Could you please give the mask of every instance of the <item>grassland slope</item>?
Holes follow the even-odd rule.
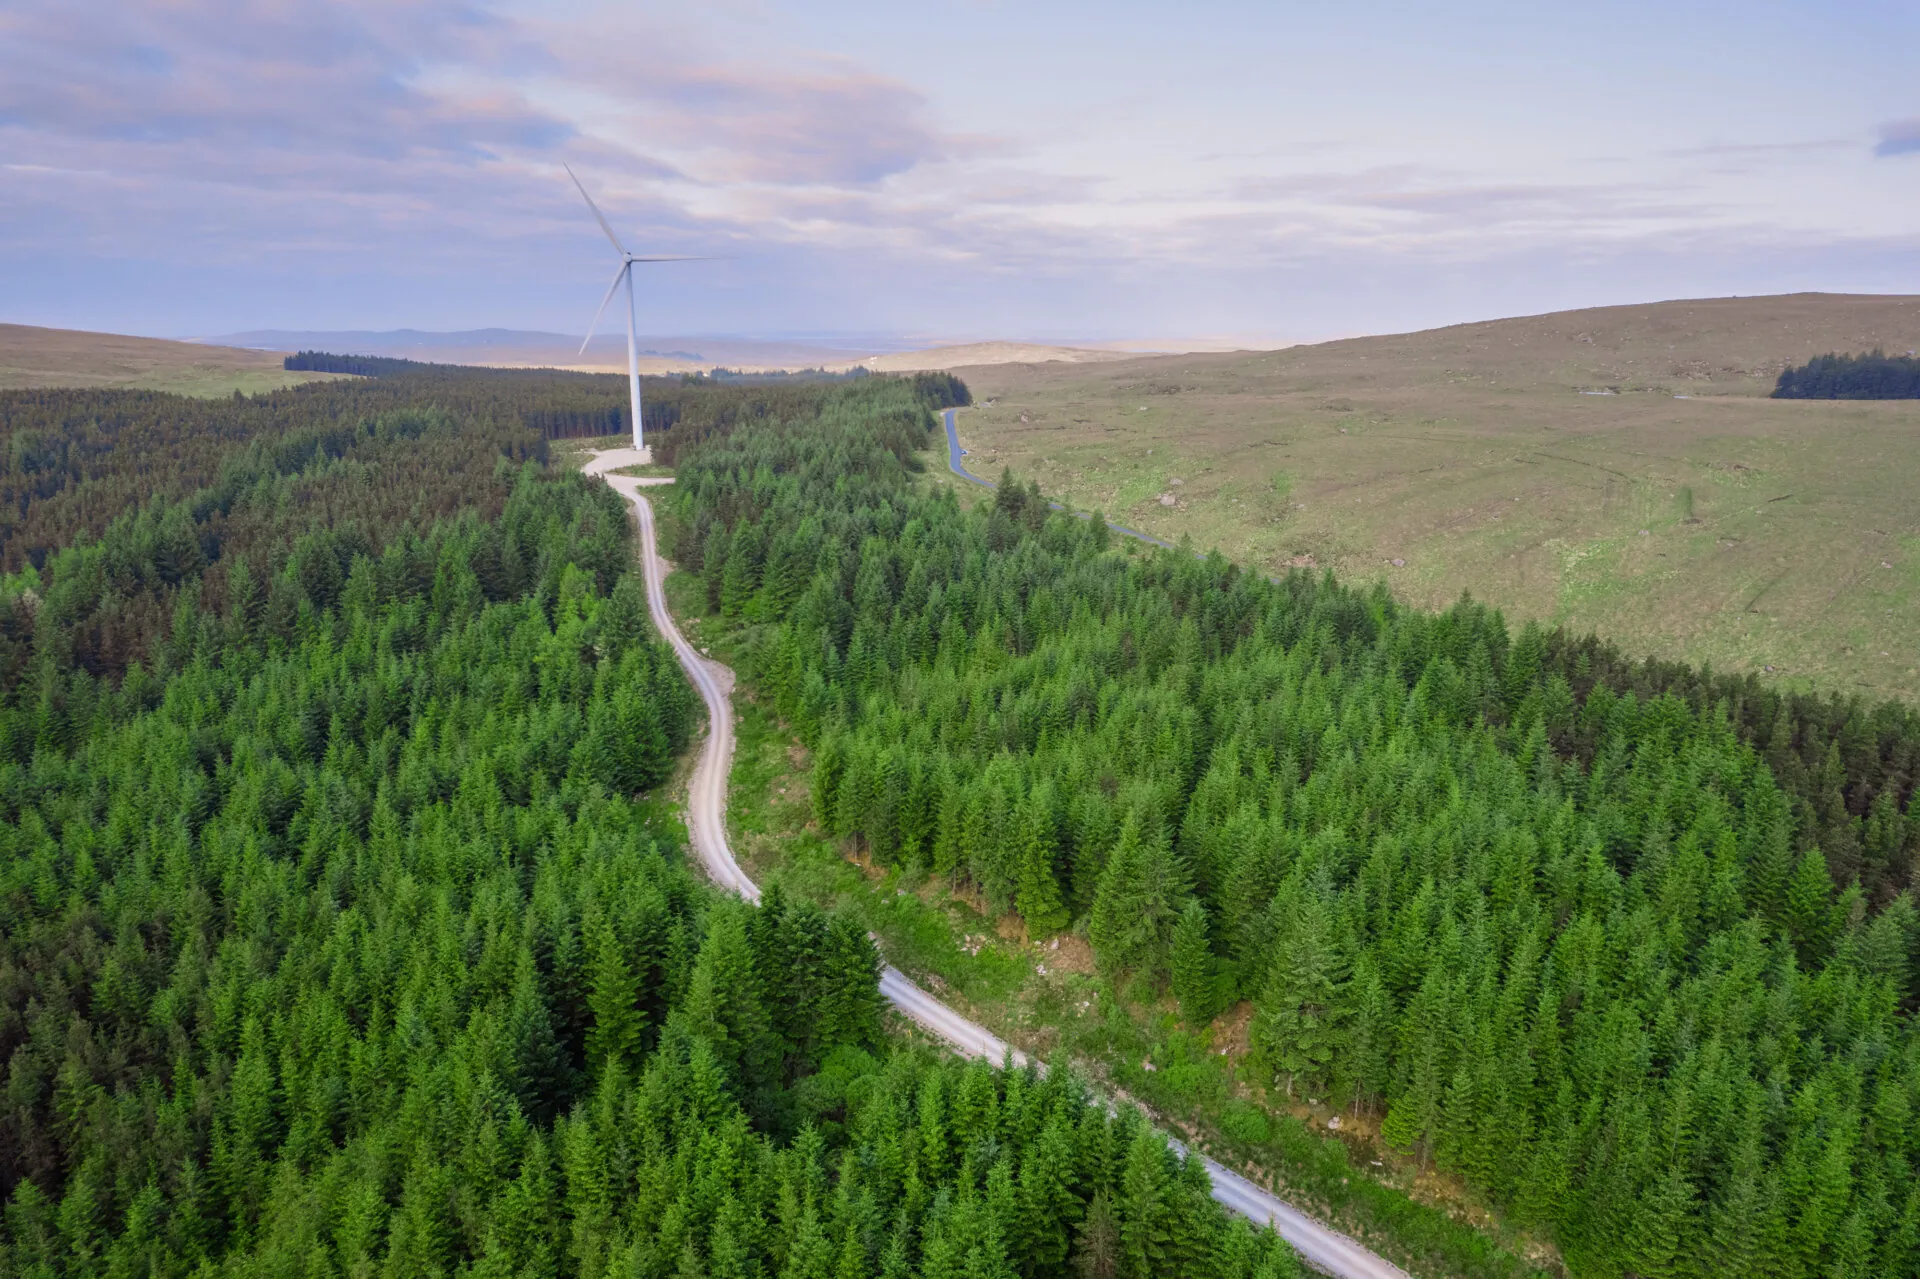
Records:
[[[64,387],[156,390],[201,397],[272,391],[337,375],[286,372],[280,354],[141,337],[0,323],[0,390]]]
[[[1630,650],[1774,674],[1795,684],[1878,695],[1920,696],[1920,517],[1910,479],[1920,468],[1920,404],[1766,400],[1780,369],[1826,351],[1920,349],[1920,297],[1805,295],[1670,302],[1575,311],[1260,352],[1152,357],[1102,364],[995,364],[961,370],[981,407],[960,415],[960,435],[981,468],[1033,474],[1048,492],[1171,540],[1186,534],[1253,565],[1331,567],[1347,578],[1384,577],[1403,598],[1431,607],[1470,591],[1510,614],[1601,632]]]

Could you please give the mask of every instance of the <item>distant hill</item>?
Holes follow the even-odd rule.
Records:
[[[264,392],[334,375],[288,372],[283,368],[281,355],[231,347],[82,331],[0,324],[0,390],[54,387],[98,387],[163,390],[182,394],[208,396]]]
[[[433,332],[408,329],[385,331],[327,331],[257,330],[218,336],[204,341],[285,353],[307,350],[498,367],[553,367],[600,371],[625,371],[627,364],[625,333],[600,333],[581,354],[579,336],[537,331],[491,328],[456,332]],[[844,346],[821,342],[766,339],[649,335],[638,338],[642,371],[649,374],[685,372],[721,366],[744,369],[848,368],[878,350],[893,349],[881,343]]]
[[[1009,341],[989,341],[919,348],[909,339],[874,337],[796,339],[651,335],[638,338],[643,373],[663,374],[721,367],[748,372],[812,369],[842,371],[858,366],[873,372],[911,372],[1008,363],[1086,363],[1138,358],[1133,352]],[[577,337],[547,332],[491,328],[459,332],[254,330],[205,339],[222,345],[288,353],[306,350],[488,366],[569,368],[596,371],[624,371],[627,365],[624,334],[598,334],[582,355]]]
[[[1781,370],[1827,352],[1920,350],[1920,296],[1801,295],[1680,301],[1580,310],[1256,352],[1150,357],[1094,364],[1006,363],[959,369],[981,407],[960,414],[961,436],[987,474],[1009,464],[1053,495],[1175,541],[1183,534],[1273,572],[1295,565],[1384,580],[1409,601],[1441,607],[1468,591],[1525,619],[1597,631],[1635,653],[1679,657],[1817,686],[1920,697],[1920,516],[1910,494],[1920,466],[1920,402],[1769,400]]]
[[[1068,364],[1106,363],[1139,358],[1137,354],[1121,351],[1058,346],[1030,343],[995,341],[936,347],[869,357],[862,364],[874,372],[936,371],[988,365],[1061,363]]]

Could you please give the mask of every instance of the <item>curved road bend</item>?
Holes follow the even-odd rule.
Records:
[[[583,468],[588,475],[600,475],[635,508],[640,527],[643,568],[648,604],[657,628],[668,641],[707,706],[709,731],[693,773],[687,803],[690,837],[712,880],[754,902],[761,892],[735,861],[725,834],[726,789],[734,746],[730,694],[734,680],[730,669],[701,655],[680,633],[665,603],[663,561],[658,556],[653,511],[640,489],[673,481],[662,477],[636,478],[604,473],[642,460],[629,449],[599,453]],[[1325,1226],[1203,1154],[1215,1200],[1257,1223],[1271,1224],[1309,1265],[1338,1279],[1408,1279],[1406,1273],[1348,1237]],[[879,989],[904,1015],[963,1055],[1026,1065],[1029,1059],[990,1032],[943,1005],[894,967],[885,965]],[[961,450],[953,433],[952,409],[946,413],[951,465],[957,474],[984,484],[960,465]]]

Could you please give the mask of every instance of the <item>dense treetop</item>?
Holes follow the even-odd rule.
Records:
[[[1380,1115],[1384,1137],[1459,1175],[1519,1218],[1550,1231],[1577,1274],[1912,1275],[1920,1262],[1920,1047],[1910,1022],[1920,958],[1911,892],[1913,719],[1908,713],[1756,697],[1737,719],[1713,679],[1654,667],[1635,673],[1604,648],[1507,628],[1498,614],[1469,602],[1435,616],[1301,573],[1273,583],[1212,557],[1115,545],[1102,522],[1049,511],[1037,491],[1007,481],[974,511],[913,481],[932,418],[895,389],[846,391],[809,422],[744,423],[680,457],[681,563],[701,566],[711,606],[741,624],[750,670],[812,746],[816,819],[884,864],[913,865],[963,881],[1036,932],[1082,927],[1109,973],[1149,988],[1167,979],[1196,1022],[1236,997],[1253,1001],[1255,1066],[1277,1089],[1308,1089]],[[1845,829],[1839,883],[1819,841]],[[1774,773],[1820,740],[1821,768]]]
[[[624,506],[605,485],[541,466],[536,435],[416,404],[384,410],[367,425],[230,435],[205,487],[161,499],[6,582],[16,632],[0,726],[0,1273],[25,1276],[712,1276],[716,1279],[1048,1279],[1057,1276],[1289,1279],[1299,1271],[1284,1243],[1225,1218],[1198,1163],[1182,1160],[1129,1109],[1110,1115],[1067,1070],[1006,1072],[891,1049],[882,1037],[877,953],[857,922],[770,894],[758,909],[719,895],[690,872],[650,790],[669,775],[698,703],[647,621]],[[88,670],[88,630],[153,598],[162,614],[118,665]],[[200,418],[161,403],[151,416],[212,437],[225,405]],[[706,425],[757,413],[744,393]],[[86,465],[124,477],[109,451]]]

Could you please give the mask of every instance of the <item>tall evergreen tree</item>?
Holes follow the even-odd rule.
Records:
[[[1172,984],[1184,1018],[1192,1025],[1202,1025],[1211,1020],[1217,1009],[1217,981],[1216,962],[1212,951],[1206,907],[1196,897],[1187,903],[1176,926],[1173,939]]]

